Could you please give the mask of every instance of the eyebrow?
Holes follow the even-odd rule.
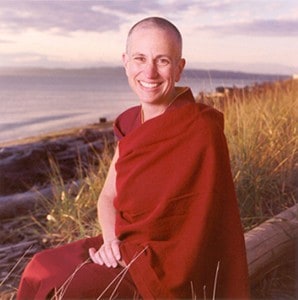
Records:
[[[165,54],[160,54],[155,57],[153,58],[156,59],[164,57],[169,58],[167,59],[171,60],[173,59],[169,56]],[[148,56],[144,54],[139,52],[135,52],[137,53],[132,53],[131,56],[142,56],[146,57]]]

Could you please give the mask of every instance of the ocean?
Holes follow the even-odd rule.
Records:
[[[38,68],[24,69],[0,69],[0,142],[5,142],[36,135],[98,122],[100,117],[111,121],[120,113],[131,106],[138,105],[138,100],[130,89],[123,68],[111,68],[77,69],[42,69]],[[193,94],[197,95],[200,91],[209,92],[214,91],[217,86],[235,86],[242,87],[251,84],[280,79],[280,76],[213,71],[185,70],[184,75],[178,85],[186,85],[192,88]]]

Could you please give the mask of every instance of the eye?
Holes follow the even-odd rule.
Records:
[[[170,64],[170,60],[169,59],[164,57],[161,57],[156,60],[156,64],[159,66],[168,66],[166,65]]]
[[[141,64],[146,63],[146,58],[142,56],[137,56],[133,57],[133,60],[138,63]]]

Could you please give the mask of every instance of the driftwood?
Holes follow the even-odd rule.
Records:
[[[11,195],[3,196],[0,197],[0,220],[10,218],[21,216],[30,212],[34,211],[35,208],[45,206],[45,202],[53,200],[59,191],[52,186],[49,186],[42,189],[31,190],[24,193],[20,193]],[[77,193],[78,189],[80,185],[80,180],[76,180],[68,183],[65,183],[64,188],[66,190],[73,193]]]
[[[78,175],[78,165],[80,166],[79,171],[82,177],[89,166],[90,162],[96,165],[103,150],[109,145],[112,149],[115,142],[113,132],[109,123],[106,126],[94,124],[82,129],[73,130],[69,133],[62,133],[57,136],[47,136],[32,141],[11,145],[0,146],[0,220],[17,216],[21,216],[25,213],[34,209],[36,205],[41,204],[47,199],[51,199],[53,195],[50,178],[56,167],[59,171],[59,174],[65,183],[77,181]]]
[[[51,199],[53,196],[52,187],[48,187],[37,191],[28,191],[24,193],[21,193],[10,195],[0,197],[0,219],[5,219],[24,215],[30,211],[34,211],[35,207],[40,204],[46,199]]]
[[[20,217],[3,220],[0,217],[0,239],[1,243],[0,248],[0,299],[15,299],[13,296],[19,283],[20,277],[25,266],[31,257],[36,253],[50,246],[50,241],[47,236],[41,229],[44,225],[44,221],[43,214],[38,212],[34,217],[28,215],[24,215]]]
[[[98,163],[98,159],[103,150],[108,146],[113,146],[115,142],[113,133],[111,128],[103,129],[95,125],[92,127],[83,129],[75,133],[56,137],[46,137],[36,141],[9,146],[0,147],[0,195],[4,196],[13,194],[26,192],[33,187],[42,188],[48,185],[50,176],[53,172],[53,166],[58,167],[61,177],[66,181],[75,180],[78,175],[78,166],[80,166],[80,173],[87,169],[90,163]]]
[[[245,234],[245,239],[247,256],[250,280],[252,285],[256,283],[275,266],[279,263],[281,258],[289,253],[296,253],[296,259],[298,259],[298,204],[295,205],[263,223]]]

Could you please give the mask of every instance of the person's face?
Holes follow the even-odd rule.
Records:
[[[144,28],[141,27],[134,30],[129,39],[127,49],[127,53],[123,54],[123,61],[130,86],[137,95],[142,103],[162,104],[167,105],[171,100],[174,95],[174,90],[175,82],[178,82],[185,64],[185,60],[180,58],[180,54],[177,46],[177,42],[172,33],[154,27]]]

